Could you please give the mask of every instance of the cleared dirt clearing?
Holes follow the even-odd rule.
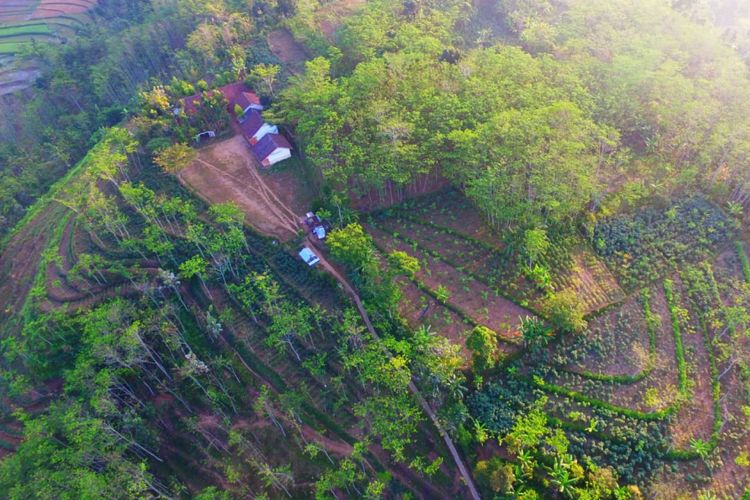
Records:
[[[266,185],[257,170],[257,163],[250,152],[244,139],[239,135],[232,138],[215,144],[200,151],[198,159],[190,166],[182,170],[178,175],[179,180],[207,201],[213,204],[232,201],[242,209],[249,224],[263,234],[277,238],[282,241],[288,241],[296,235],[299,228],[298,223],[300,217],[289,210]]]

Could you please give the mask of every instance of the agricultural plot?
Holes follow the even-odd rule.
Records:
[[[594,230],[593,241],[597,253],[605,259],[624,287],[629,290],[663,276],[670,269],[683,262],[696,262],[706,258],[720,246],[729,240],[734,231],[730,221],[718,207],[701,198],[695,198],[678,203],[667,209],[650,208],[642,210],[630,217],[620,217],[600,222]]]
[[[453,191],[443,194],[425,198],[401,208],[383,211],[373,218],[375,224],[415,248],[419,248],[452,266],[468,273],[500,294],[523,306],[539,311],[545,295],[544,290],[522,271],[523,267],[515,250],[507,246],[498,233],[492,231],[482,220],[480,215],[465,198]],[[569,238],[565,241],[555,242],[540,262],[551,272],[549,288],[558,292],[572,291],[582,302],[587,312],[593,312],[609,304],[622,300],[624,296],[616,281],[607,268],[582,241]],[[573,248],[569,253],[563,248]]]
[[[750,323],[750,266],[744,242],[730,244],[736,225],[717,207],[701,199],[689,199],[666,209],[646,209],[630,217],[603,221],[595,228],[593,249],[581,241],[566,241],[559,246],[575,249],[566,254],[548,255],[546,266],[557,271],[552,278],[553,290],[571,290],[584,302],[590,314],[587,329],[578,336],[566,336],[546,348],[527,352],[507,366],[507,375],[495,379],[467,399],[470,411],[489,431],[503,433],[531,402],[543,397],[550,422],[567,432],[573,449],[614,467],[625,481],[656,485],[646,496],[663,495],[658,485],[669,484],[672,493],[710,489],[731,498],[740,497],[745,488],[743,468],[750,448],[746,413],[750,400],[747,327]],[[473,304],[460,293],[464,283],[478,296],[485,290],[537,311],[544,293],[520,271],[519,259],[511,247],[488,228],[469,204],[453,192],[373,214],[369,230],[380,246],[407,252],[420,260],[423,268],[416,283],[432,294],[440,286],[447,304],[465,312],[469,321],[492,327],[492,322],[476,310],[489,304]]]
[[[0,80],[0,95],[22,89],[29,85],[39,76],[32,63],[20,67],[15,56],[33,41],[44,43],[57,43],[74,35],[90,18],[89,11],[97,5],[95,0],[14,0],[0,3],[0,57]]]
[[[674,346],[667,309],[662,290],[658,287],[633,295],[619,307],[603,314],[590,321],[587,330],[580,335],[564,337],[552,353],[552,361],[559,369],[593,380],[612,382],[634,383],[646,377],[658,367],[668,365],[674,358]]]
[[[379,247],[387,251],[397,250],[406,252],[419,260],[422,268],[416,275],[415,280],[422,289],[444,304],[450,307],[472,326],[483,325],[494,331],[505,341],[516,344],[520,342],[519,327],[520,319],[533,314],[502,297],[486,285],[476,280],[473,276],[458,269],[424,251],[415,248],[375,227],[367,228]]]
[[[742,471],[750,442],[745,410],[749,401],[747,361],[749,352],[747,328],[750,323],[750,295],[742,270],[741,258],[732,248],[721,253],[714,261],[681,265],[678,273],[649,288],[647,293],[638,292],[619,307],[592,320],[582,339],[565,339],[550,351],[524,358],[513,368],[511,377],[535,398],[545,394],[547,415],[569,435],[572,447],[615,467],[622,477],[645,482],[654,480],[649,496],[709,489],[720,497],[739,498],[747,486]],[[491,409],[487,396],[503,394],[502,384],[475,394],[473,411],[490,422],[497,422],[497,410]]]

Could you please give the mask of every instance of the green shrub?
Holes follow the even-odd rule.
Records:
[[[738,240],[739,241],[735,241],[735,247],[738,257],[740,261],[744,278],[746,282],[750,283],[750,260],[748,259],[744,244],[743,242]]]

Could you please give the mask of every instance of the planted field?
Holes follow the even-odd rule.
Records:
[[[508,408],[520,408],[543,395],[548,419],[567,433],[572,448],[614,467],[622,478],[655,485],[647,496],[664,496],[666,483],[672,493],[710,489],[729,498],[739,498],[746,487],[743,470],[750,444],[747,410],[750,406],[750,371],[748,367],[750,300],[748,255],[743,241],[730,244],[735,227],[719,208],[700,199],[691,199],[664,210],[648,209],[630,217],[600,223],[595,232],[595,251],[581,244],[557,262],[566,270],[555,278],[555,289],[569,289],[595,297],[586,301],[591,315],[584,333],[562,337],[547,348],[528,353],[510,364],[508,372],[469,398],[470,412],[489,429],[503,433],[505,423],[512,421]],[[406,248],[435,260],[451,263],[476,279],[503,290],[511,298],[536,308],[538,293],[522,274],[501,274],[495,270],[501,261],[517,269],[505,243],[492,238],[491,232],[472,221],[470,208],[459,208],[456,197],[446,196],[446,204],[422,201],[408,212],[393,210],[377,215],[375,225]],[[598,277],[581,287],[581,267]],[[612,272],[629,292],[627,296],[617,285]],[[598,286],[604,292],[601,299],[590,291]],[[465,266],[456,264],[465,255]]]
[[[505,299],[485,284],[476,280],[473,276],[425,252],[415,248],[377,228],[371,226],[369,230],[377,245],[387,251],[398,250],[406,252],[419,260],[422,268],[414,278],[424,290],[441,302],[449,306],[473,326],[478,324],[488,327],[509,342],[520,342],[519,327],[521,318],[533,315],[529,311]]]
[[[518,304],[539,311],[546,291],[523,271],[523,264],[516,252],[502,241],[501,233],[492,230],[483,222],[479,213],[461,195],[451,192],[423,199],[414,204],[381,212],[373,218],[376,225],[415,248],[419,248],[452,266],[468,273],[500,294],[508,297]],[[549,289],[557,292],[571,291],[581,300],[587,312],[593,312],[607,305],[621,300],[624,296],[616,281],[607,268],[582,241],[569,237],[562,241],[553,241],[550,250],[539,261],[550,273]]]
[[[0,3],[0,56],[11,56],[0,64],[0,95],[13,92],[28,87],[38,76],[38,72],[33,68],[16,64],[17,59],[13,57],[24,49],[32,40],[48,43],[58,43],[74,35],[83,24],[91,19],[89,11],[97,5],[95,0],[14,0]]]
[[[682,262],[695,262],[707,258],[720,246],[726,243],[734,232],[730,221],[718,207],[700,197],[678,203],[667,209],[648,208],[628,217],[620,217],[600,222],[595,228],[593,240],[597,253],[604,258],[626,288],[631,290],[638,286],[655,280]]]
[[[669,364],[669,360],[674,358],[674,346],[666,306],[661,289],[657,287],[632,296],[620,306],[590,321],[587,329],[581,335],[564,337],[553,353],[553,360],[563,370],[576,373],[593,380],[634,382],[644,378],[657,367]]]
[[[518,365],[524,382],[548,396],[547,411],[581,448],[614,465],[623,477],[656,477],[652,496],[664,495],[659,485],[669,484],[672,492],[695,491],[696,487],[706,487],[729,498],[739,498],[745,487],[742,469],[750,441],[747,415],[743,412],[750,400],[747,365],[750,294],[745,284],[741,261],[732,248],[722,252],[714,262],[681,265],[678,273],[644,293],[636,293],[621,306],[592,320],[584,337],[564,340],[545,357],[530,358]],[[640,442],[637,453],[631,447]],[[671,464],[671,468],[662,468],[660,464]]]

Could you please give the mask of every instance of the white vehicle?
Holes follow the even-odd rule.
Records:
[[[304,247],[299,253],[300,258],[301,257],[303,261],[307,263],[308,266],[312,267],[319,263],[320,261],[319,257],[308,247]]]

